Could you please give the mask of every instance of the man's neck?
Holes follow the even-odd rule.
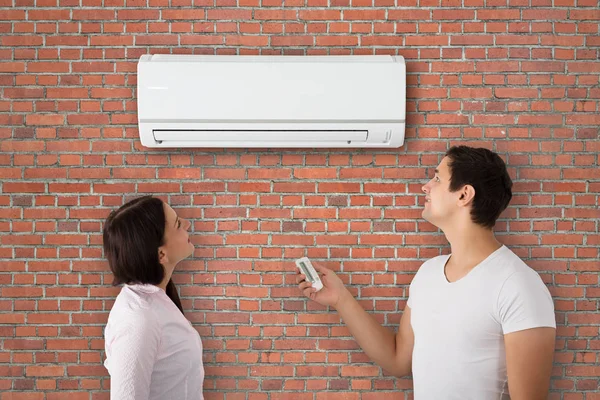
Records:
[[[467,272],[489,256],[503,245],[496,240],[495,236],[492,230],[471,223],[462,225],[460,224],[454,225],[461,227],[450,229],[444,231],[445,235],[451,246],[451,259],[449,262],[452,267]]]

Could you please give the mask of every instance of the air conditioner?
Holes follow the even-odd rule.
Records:
[[[143,55],[138,62],[138,112],[139,132],[142,146],[163,148],[190,147],[332,148],[396,148],[403,145],[405,130],[405,62],[402,56],[265,56]]]

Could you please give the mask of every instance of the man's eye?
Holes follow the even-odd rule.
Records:
[[[179,229],[181,225],[181,221],[178,221],[178,227]]]

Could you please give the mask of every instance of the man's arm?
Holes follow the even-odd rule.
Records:
[[[334,272],[326,268],[314,264],[315,268],[320,275],[324,286],[319,292],[315,292],[305,280],[304,275],[298,274],[297,279],[300,288],[306,296],[320,304],[334,307],[338,312],[357,342],[366,354],[377,364],[389,373],[399,377],[411,374],[414,337],[410,321],[410,309],[407,305],[401,318],[399,331],[396,335],[390,330],[382,326],[361,307]]]
[[[514,332],[504,335],[509,392],[512,400],[546,400],[549,389],[555,343],[555,328],[541,327]]]
[[[414,342],[414,336],[410,322],[410,307],[407,305],[401,318],[399,330],[397,334],[382,326],[369,314],[359,304],[348,291],[347,297],[336,308],[349,330],[364,352],[377,364],[389,373],[400,378],[410,374],[412,370],[412,357]]]

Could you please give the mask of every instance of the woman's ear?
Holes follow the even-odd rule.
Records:
[[[159,263],[163,265],[166,265],[168,262],[168,258],[166,248],[165,250],[164,246],[160,246],[158,250],[158,255]]]

